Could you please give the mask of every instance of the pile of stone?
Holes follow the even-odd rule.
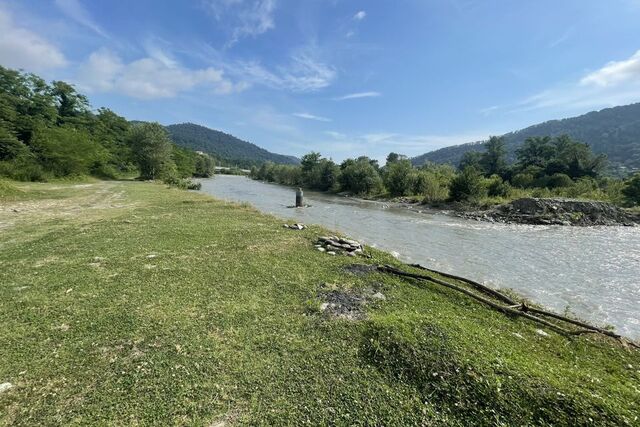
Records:
[[[287,224],[284,224],[283,227],[288,229],[299,230],[303,230],[307,227],[303,224],[300,223],[296,223],[291,225]]]
[[[318,237],[317,243],[315,246],[318,251],[327,253],[331,255],[342,254],[349,256],[355,256],[360,253],[363,253],[364,249],[363,245],[356,241],[335,236],[327,237]]]

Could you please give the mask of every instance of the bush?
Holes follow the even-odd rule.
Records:
[[[487,191],[483,177],[478,170],[472,167],[467,167],[452,180],[450,187],[450,197],[452,201],[471,202],[476,202],[487,195]]]
[[[546,181],[544,186],[552,189],[555,188],[564,188],[572,186],[574,183],[572,179],[567,175],[563,173],[556,173],[551,176],[546,177]]]
[[[510,193],[511,189],[511,185],[507,182],[502,180],[501,176],[493,175],[488,179],[488,183],[487,187],[488,191],[488,195],[492,197],[507,197]]]
[[[529,173],[518,173],[512,178],[511,183],[514,186],[520,188],[529,188],[533,186],[534,180],[534,176]]]
[[[624,195],[625,199],[629,204],[634,205],[640,205],[640,173],[636,173],[633,177],[625,182],[625,186],[622,190],[622,194]]]
[[[423,202],[427,203],[438,203],[446,201],[449,196],[449,187],[450,181],[446,178],[430,171],[420,171],[413,176],[413,188],[414,194],[424,196]]]

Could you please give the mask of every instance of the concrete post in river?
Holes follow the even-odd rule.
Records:
[[[296,201],[295,206],[298,207],[304,207],[303,198],[303,192],[301,188],[299,188],[296,192]]]

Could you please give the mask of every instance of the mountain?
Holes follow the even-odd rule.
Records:
[[[534,136],[555,136],[563,134],[567,134],[575,139],[589,144],[595,153],[601,153],[606,154],[613,167],[617,169],[628,170],[640,170],[640,103],[615,107],[592,112],[576,117],[559,120],[552,120],[504,135],[510,159],[515,161],[515,150],[523,143],[526,138]],[[470,151],[483,151],[482,141],[442,148],[411,159],[414,165],[421,165],[428,161],[438,163],[449,163],[457,165],[465,152]]]
[[[278,154],[270,152],[253,144],[235,137],[226,133],[191,123],[185,123],[165,126],[175,144],[197,151],[201,151],[210,154],[227,164],[242,167],[248,167],[268,161],[283,164],[298,164],[300,160],[295,157]]]

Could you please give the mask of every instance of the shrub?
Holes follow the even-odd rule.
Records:
[[[633,177],[626,181],[622,193],[629,204],[634,205],[640,205],[640,173],[636,173]]]
[[[534,181],[534,177],[532,174],[528,173],[518,173],[512,178],[511,183],[514,186],[520,188],[528,188],[532,186]]]
[[[501,176],[493,175],[488,179],[488,183],[487,187],[488,191],[488,195],[492,197],[507,197],[510,193],[511,189],[511,185],[507,182],[502,180]]]
[[[546,177],[546,181],[544,186],[551,188],[563,188],[572,186],[574,183],[572,179],[567,175],[563,173],[556,173],[551,176]]]
[[[472,167],[467,167],[452,180],[449,190],[450,190],[450,197],[452,201],[475,202],[487,195],[487,190],[484,181],[484,179],[478,170]]]

